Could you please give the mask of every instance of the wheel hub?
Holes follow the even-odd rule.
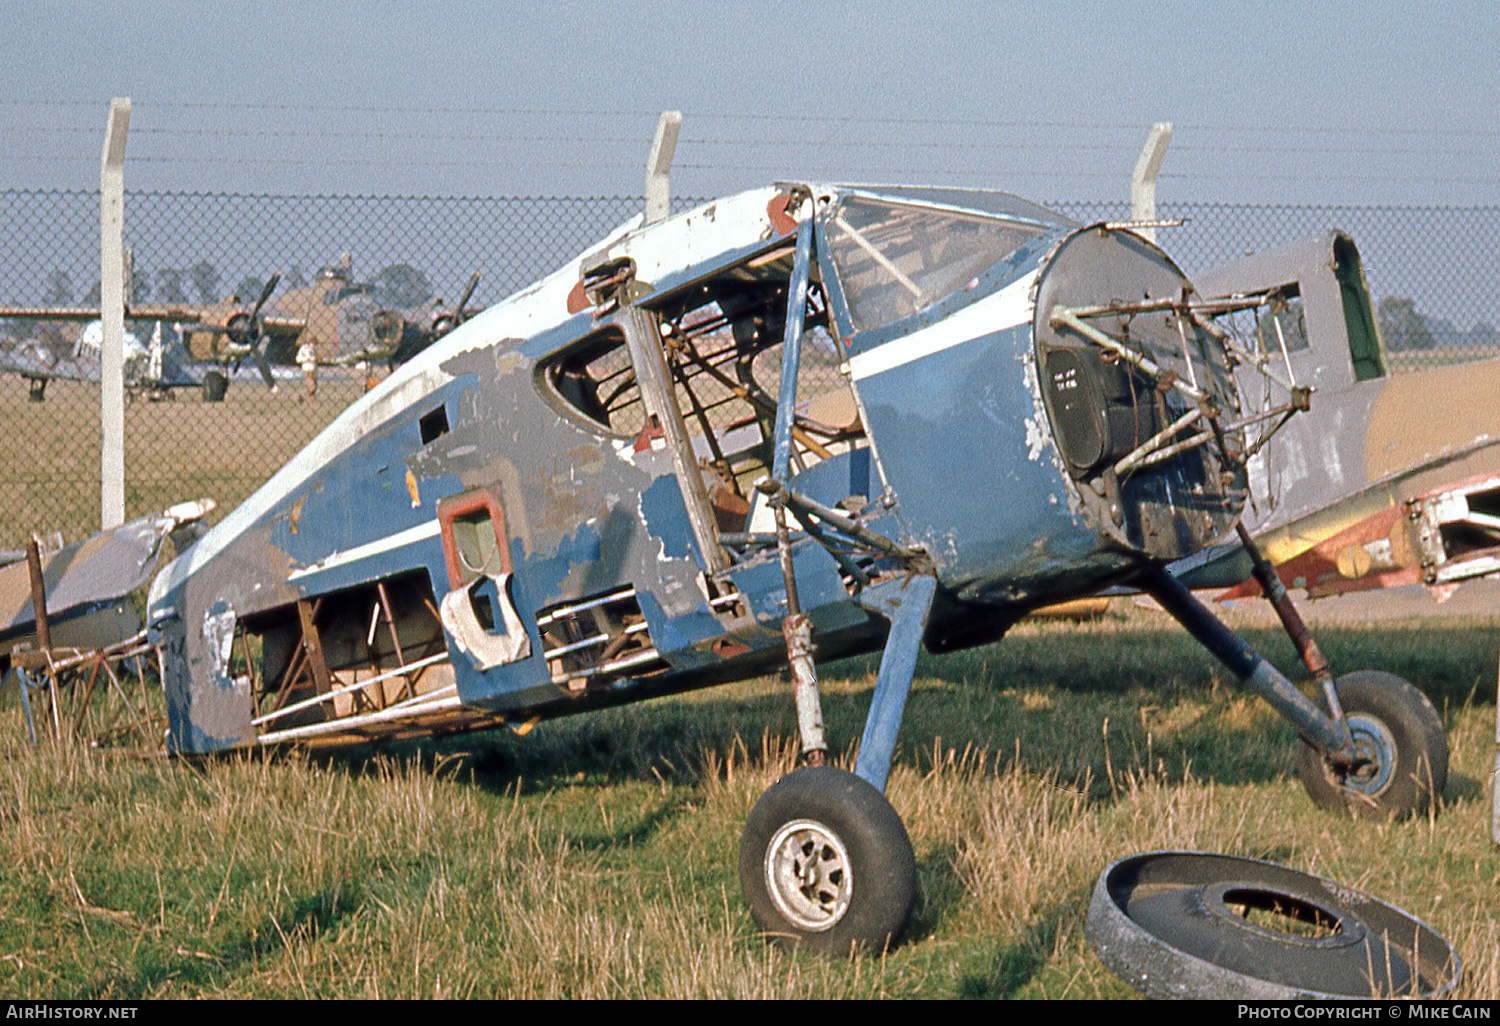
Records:
[[[853,889],[850,859],[846,848],[837,834],[815,819],[797,819],[784,824],[773,836],[767,846],[764,863],[768,893],[783,916],[797,928],[811,932],[823,932],[835,926],[848,911]]]
[[[1365,714],[1355,713],[1346,717],[1354,745],[1355,755],[1351,769],[1339,775],[1339,781],[1344,787],[1371,798],[1378,797],[1390,786],[1396,761],[1396,744],[1392,733],[1383,722]]]

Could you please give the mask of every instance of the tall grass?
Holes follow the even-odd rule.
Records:
[[[951,997],[1123,997],[1134,993],[1100,966],[1083,941],[1088,896],[1104,864],[1131,851],[1181,846],[1268,858],[1363,888],[1429,922],[1457,947],[1467,966],[1463,996],[1500,997],[1500,857],[1487,838],[1496,640],[1487,624],[1326,631],[1320,640],[1338,666],[1374,665],[1411,675],[1434,696],[1448,723],[1453,766],[1443,808],[1430,818],[1402,823],[1354,822],[1316,810],[1290,775],[1291,732],[1176,631],[1134,612],[1127,620],[1083,627],[1025,626],[998,646],[921,662],[888,791],[918,855],[920,896],[905,942],[886,956],[833,961],[770,948],[758,938],[737,890],[736,855],[740,825],[761,791],[795,764],[795,721],[787,684],[772,678],[541,725],[525,738],[499,732],[315,759],[298,753],[171,762],[134,750],[27,744],[14,710],[0,724],[0,988],[10,997]],[[825,717],[848,762],[873,682],[872,662],[824,666]],[[1289,666],[1273,635],[1252,637]]]

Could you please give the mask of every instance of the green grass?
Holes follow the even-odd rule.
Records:
[[[788,684],[771,678],[540,725],[525,738],[499,732],[316,759],[300,754],[172,762],[127,749],[28,748],[13,709],[0,722],[0,859],[0,990],[12,997],[1063,997],[1126,997],[1135,993],[1101,966],[1083,939],[1088,896],[1104,864],[1131,851],[1182,846],[1267,858],[1366,889],[1432,924],[1457,947],[1467,967],[1463,996],[1500,997],[1500,854],[1489,841],[1489,775],[1493,754],[1496,635],[1491,623],[1323,630],[1319,640],[1337,667],[1385,667],[1413,678],[1434,698],[1447,723],[1453,763],[1443,806],[1433,817],[1398,823],[1355,822],[1314,809],[1289,771],[1292,734],[1263,703],[1248,697],[1179,630],[1135,610],[1094,625],[1024,624],[998,646],[921,661],[888,791],[917,850],[920,896],[905,942],[883,958],[826,959],[775,949],[759,940],[738,892],[736,858],[740,825],[761,791],[794,764],[795,724]],[[846,764],[868,703],[874,665],[866,659],[822,667],[826,722]],[[1284,667],[1291,648],[1272,632],[1248,633]]]

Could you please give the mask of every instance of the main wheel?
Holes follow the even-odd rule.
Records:
[[[218,370],[210,370],[205,373],[202,386],[202,394],[205,402],[220,402],[224,400],[229,384],[227,376]]]
[[[827,766],[796,769],[767,790],[752,809],[742,836],[739,865],[742,890],[753,917],[767,938],[822,953],[846,955],[857,949],[884,951],[895,941],[907,921],[915,896],[916,871],[912,846],[899,817],[876,788],[850,772]]]
[[[1299,742],[1297,756],[1299,776],[1310,797],[1319,806],[1364,817],[1390,818],[1425,813],[1446,786],[1448,748],[1441,718],[1427,697],[1403,678],[1383,671],[1363,670],[1336,679],[1335,688],[1353,737],[1358,759],[1351,768],[1335,767],[1307,742]]]

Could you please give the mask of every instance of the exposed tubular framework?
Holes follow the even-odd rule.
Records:
[[[1279,322],[1273,317],[1287,373],[1285,379],[1269,366],[1269,358],[1238,345],[1228,334],[1203,318],[1275,306],[1274,296],[1261,294],[1204,301],[1154,299],[1070,308],[1057,306],[1049,314],[1053,327],[1065,327],[1131,365],[1151,379],[1161,391],[1174,390],[1190,401],[1193,407],[1114,463],[1111,469],[1119,477],[1164,461],[1195,447],[1217,440],[1222,458],[1240,465],[1261,450],[1294,413],[1308,410],[1312,388],[1295,385]],[[1198,382],[1184,324],[1199,326],[1221,345],[1232,360],[1249,367],[1288,392],[1288,402],[1246,414],[1226,424],[1212,395]],[[1131,316],[1164,312],[1174,313],[1187,380],[1124,342],[1087,323],[1091,319]],[[1224,436],[1273,419],[1275,423],[1253,440],[1247,439],[1241,453],[1232,453]],[[1183,431],[1200,422],[1208,426],[1185,438],[1179,437]]]

